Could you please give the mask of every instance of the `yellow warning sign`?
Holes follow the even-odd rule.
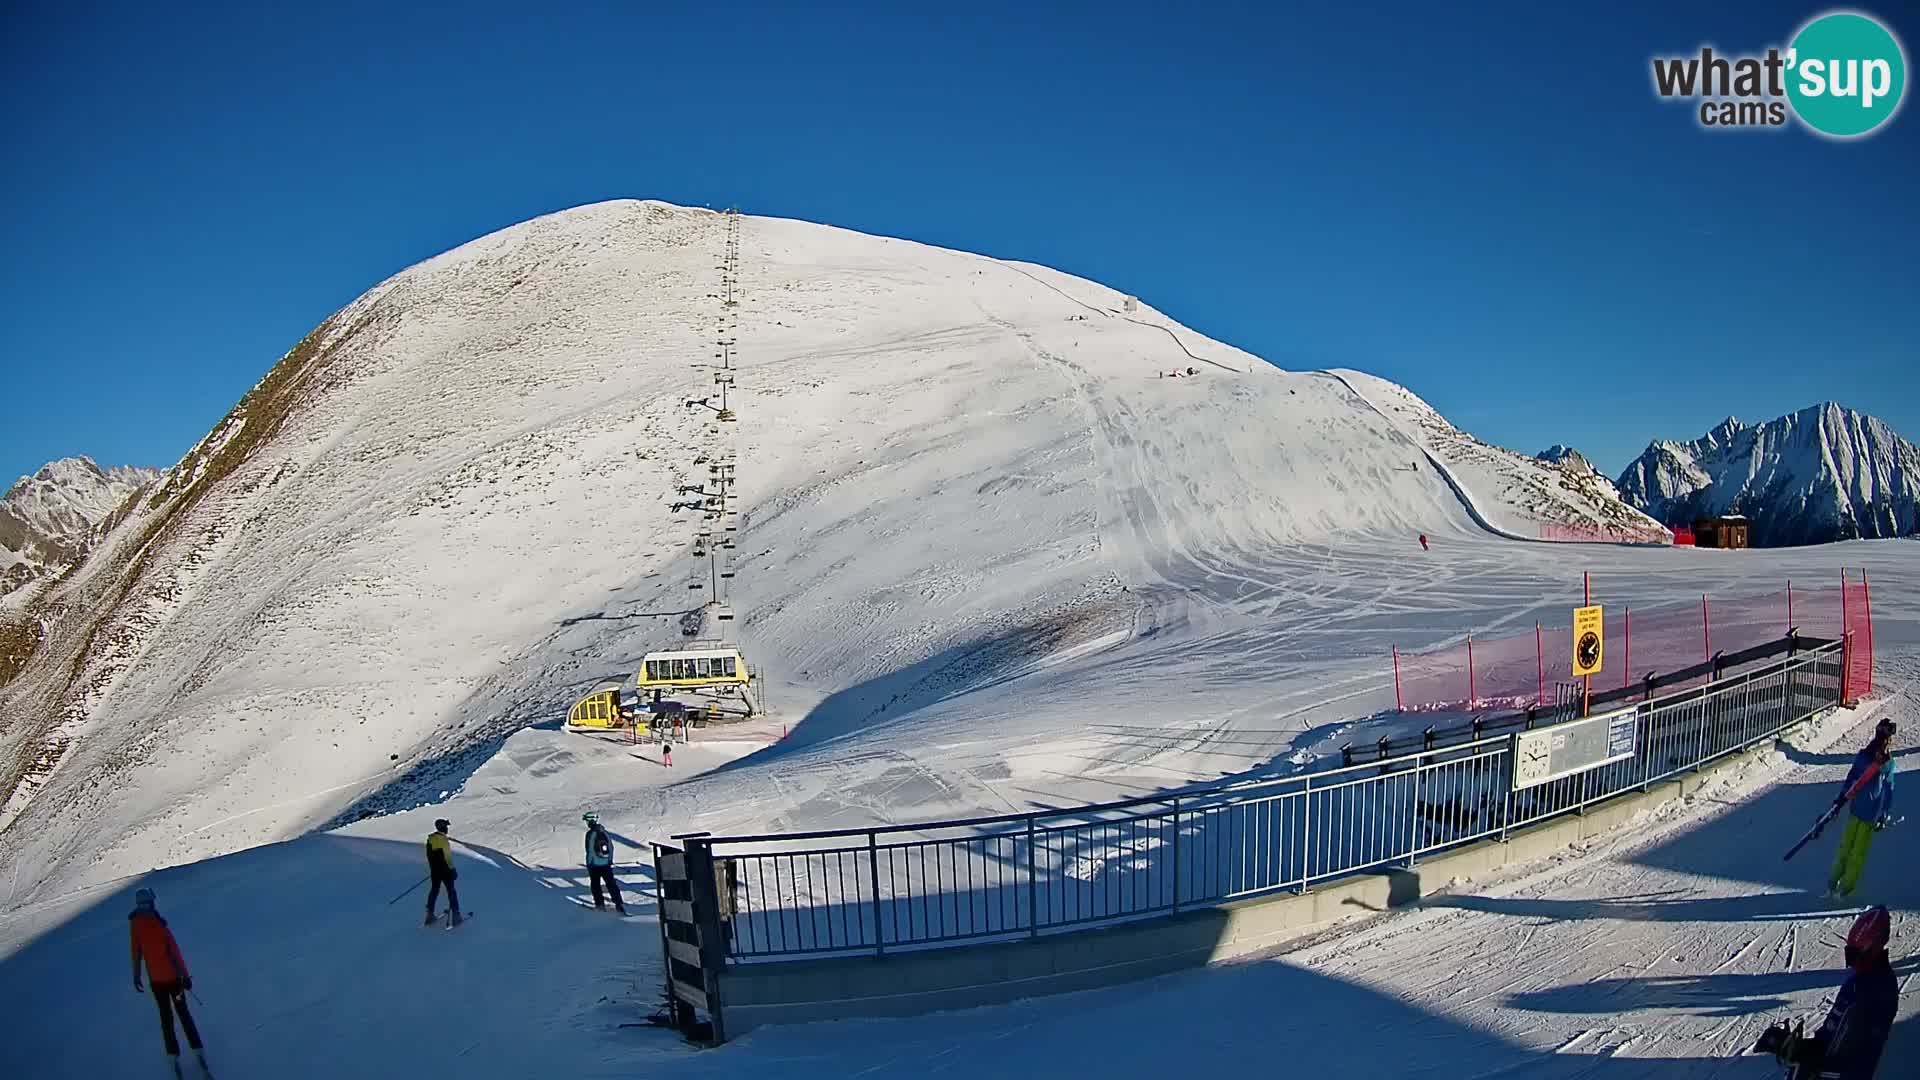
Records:
[[[1573,673],[1577,676],[1590,676],[1601,672],[1603,661],[1603,629],[1602,606],[1595,605],[1575,609],[1573,616]]]

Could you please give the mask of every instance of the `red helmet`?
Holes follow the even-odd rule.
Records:
[[[1849,952],[1864,954],[1886,949],[1890,939],[1890,913],[1884,905],[1876,905],[1864,912],[1856,919],[1846,938],[1846,946]]]

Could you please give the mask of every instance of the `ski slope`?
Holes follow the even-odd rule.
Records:
[[[1329,374],[1282,372],[1093,284],[1045,269],[795,222],[744,218],[737,314],[716,300],[725,219],[655,203],[617,203],[566,212],[480,240],[383,282],[296,349],[298,379],[235,413],[50,595],[45,650],[0,696],[0,750],[32,756],[58,745],[57,765],[9,799],[0,836],[0,1008],[18,1030],[88,1034],[34,1041],[24,1076],[137,1076],[160,1064],[150,999],[129,996],[121,934],[132,888],[154,886],[193,964],[203,1023],[226,1075],[626,1076],[773,1067],[802,1076],[909,1075],[989,1061],[1017,1076],[1096,1066],[1117,1077],[1364,1051],[1384,1070],[1432,1060],[1525,1076],[1542,1062],[1601,1077],[1655,1045],[1674,1076],[1739,1033],[1664,1013],[1631,1045],[1610,1005],[1553,1013],[1513,1003],[1505,979],[1669,952],[1676,975],[1787,974],[1781,1000],[1811,1008],[1821,960],[1812,947],[1706,956],[1690,942],[1737,946],[1729,920],[1588,919],[1607,939],[1541,929],[1536,916],[1460,906],[1387,916],[1347,943],[1113,992],[916,1021],[761,1032],[713,1054],[692,1054],[662,1032],[624,1027],[656,1002],[658,925],[582,912],[579,813],[592,807],[621,839],[628,885],[644,887],[643,844],[679,832],[824,828],[1056,806],[1306,767],[1394,701],[1389,650],[1563,624],[1590,570],[1597,601],[1645,609],[1836,579],[1843,565],[1869,569],[1888,686],[1910,677],[1920,645],[1913,542],[1738,553],[1512,542],[1475,519],[1519,534],[1564,508],[1508,501],[1496,471],[1417,469],[1425,438]],[[717,340],[737,341],[741,530],[736,629],[776,714],[677,749],[671,772],[650,751],[551,730],[574,695],[680,635],[695,523],[670,509],[707,438],[699,410]],[[1642,864],[1629,837],[1538,878],[1464,887],[1461,895],[1595,903],[1683,888],[1732,899],[1792,882],[1708,859],[1698,868]],[[1743,848],[1805,828],[1795,789],[1833,767],[1789,760],[1751,776],[1752,798],[1667,823],[1672,842]],[[436,816],[453,818],[472,925],[451,934],[419,927],[419,846]],[[1432,945],[1462,974],[1436,987],[1410,980],[1439,977]],[[259,440],[229,472],[218,461],[253,432]],[[1777,909],[1744,921],[1755,936],[1782,921]]]
[[[1422,578],[1437,586],[1468,565],[1448,555],[1415,561],[1418,534],[1453,552],[1488,536],[1402,428],[1326,374],[1287,372],[1196,333],[1107,287],[1046,269],[795,221],[741,217],[735,309],[721,300],[730,217],[653,202],[584,206],[501,231],[394,275],[318,327],[39,604],[46,639],[0,698],[0,864],[19,871],[12,904],[163,865],[223,854],[450,793],[513,732],[557,719],[579,693],[681,639],[697,516],[672,507],[704,479],[713,378],[722,341],[736,353],[734,447],[743,527],[731,591],[736,633],[800,750],[829,745],[834,766],[778,775],[795,800],[766,824],[826,824],[1104,796],[1208,768],[1256,768],[1313,718],[1298,710],[1334,698],[1333,716],[1376,708],[1384,633],[1353,640],[1333,625],[1370,615],[1411,648],[1517,612],[1505,596],[1461,612],[1463,589],[1439,588],[1410,613],[1396,597]],[[1145,716],[1198,716],[1275,732],[1243,752],[1208,758],[1116,748],[1116,760],[1060,769],[1067,745],[1101,741]],[[757,768],[727,782],[752,796],[705,807],[766,806],[774,773]],[[1365,678],[1323,667],[1367,655]]]
[[[596,801],[617,839],[632,919],[587,911],[577,812],[582,792],[641,785],[654,797],[675,795],[655,753],[542,730],[516,736],[452,802],[117,883],[0,916],[0,1006],[18,1032],[90,1031],[88,1039],[34,1039],[10,1076],[152,1076],[161,1063],[149,998],[128,993],[123,947],[127,901],[137,883],[156,888],[195,973],[200,1018],[221,1075],[471,1077],[731,1076],[762,1069],[802,1078],[915,1076],[976,1071],[1026,1076],[1265,1075],[1279,1058],[1303,1072],[1420,1077],[1768,1077],[1772,1062],[1738,1055],[1772,1019],[1819,1015],[1839,981],[1838,941],[1853,911],[1818,897],[1836,836],[1831,833],[1789,864],[1778,857],[1827,803],[1851,752],[1882,714],[1900,721],[1899,762],[1920,761],[1912,648],[1882,676],[1893,692],[1859,711],[1839,713],[1784,748],[1741,761],[1685,805],[1671,804],[1593,845],[1388,915],[1356,910],[1353,921],[1273,956],[1121,987],[900,1021],[857,1021],[760,1029],[715,1051],[692,1051],[663,1029],[630,1026],[657,1000],[658,935],[635,846],[660,825]],[[1915,982],[1920,836],[1904,825],[1879,835],[1861,890],[1896,911],[1894,951],[1904,986]],[[421,892],[387,903],[420,874],[419,840],[443,812],[455,821],[463,901],[477,918],[455,931],[419,927]],[[1920,999],[1907,995],[1881,1076],[1896,1077],[1920,1054]],[[674,769],[710,770],[752,746],[750,739],[678,749]]]

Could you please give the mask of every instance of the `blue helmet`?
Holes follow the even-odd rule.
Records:
[[[154,891],[149,888],[143,887],[136,890],[133,898],[137,908],[154,908],[156,898]]]

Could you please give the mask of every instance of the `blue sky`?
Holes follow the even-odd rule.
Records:
[[[108,463],[172,464],[311,326],[389,273],[476,236],[554,209],[618,196],[728,205],[1044,263],[1133,292],[1192,326],[1291,368],[1354,366],[1407,384],[1476,435],[1529,452],[1568,441],[1616,472],[1653,437],[1694,437],[1729,413],[1754,421],[1830,398],[1873,412],[1920,439],[1920,215],[1913,195],[1920,121],[1911,104],[1878,136],[1842,145],[1791,130],[1714,134],[1650,91],[1649,57],[1780,45],[1818,6],[1652,4],[1588,18],[1533,3],[1457,16],[1432,4],[1282,13],[1272,5],[969,5],[905,14],[919,5],[554,5],[365,5],[82,5],[13,2],[0,17],[0,275],[0,477],[78,452]],[[1913,54],[1920,27],[1895,24]]]

